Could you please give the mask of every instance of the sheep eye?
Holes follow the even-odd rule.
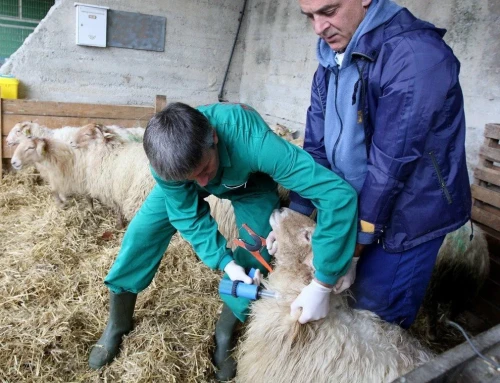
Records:
[[[30,150],[34,150],[36,148],[34,147],[28,147],[26,150],[26,152]]]
[[[92,133],[86,133],[85,136],[92,136]]]

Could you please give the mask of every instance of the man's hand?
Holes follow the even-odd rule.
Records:
[[[310,321],[313,321],[321,319],[327,316],[329,309],[329,300],[330,294],[333,288],[324,286],[316,281],[314,279],[309,285],[305,287],[299,295],[291,305],[291,316],[298,309],[302,308],[302,313],[299,319],[298,318],[299,323],[304,324]]]
[[[256,285],[260,285],[260,281],[262,277],[260,270],[256,270],[255,274],[253,279],[247,275],[243,267],[240,266],[233,260],[225,266],[224,270],[232,281],[241,281],[247,284],[251,284],[255,283]]]
[[[339,279],[333,289],[334,294],[339,294],[350,287],[354,282],[356,277],[356,270],[357,264],[359,260],[359,257],[353,257],[351,264],[346,274],[340,278]]]

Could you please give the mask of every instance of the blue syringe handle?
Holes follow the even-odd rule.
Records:
[[[253,285],[246,284],[240,281],[233,282],[232,280],[222,279],[219,285],[219,293],[222,294],[229,295],[246,298],[248,299],[255,300],[258,298],[258,286],[251,284]]]

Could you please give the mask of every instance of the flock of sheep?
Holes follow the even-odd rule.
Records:
[[[367,311],[349,309],[345,295],[331,295],[330,314],[326,319],[301,326],[289,313],[290,304],[300,291],[312,279],[310,236],[300,235],[305,231],[314,231],[314,221],[285,208],[274,212],[270,222],[278,237],[280,247],[275,259],[275,270],[263,284],[280,294],[280,299],[262,299],[254,303],[250,320],[243,341],[238,348],[238,381],[310,382],[313,375],[315,381],[362,382],[391,381],[429,360],[433,355],[405,330],[380,320],[377,316]],[[50,129],[31,122],[17,123],[6,138],[9,146],[17,145],[10,162],[16,170],[33,164],[50,186],[55,203],[63,208],[72,195],[86,196],[91,205],[93,198],[114,209],[117,215],[117,226],[122,228],[131,220],[154,185],[142,144],[144,129],[90,124],[80,127],[66,127],[59,129]],[[458,231],[447,236],[438,256],[437,264],[423,308],[429,319],[429,328],[435,328],[438,305],[451,304],[453,315],[457,314],[478,291],[490,271],[486,240],[476,227],[472,241],[470,237],[471,226],[465,226]],[[231,241],[238,234],[230,201],[207,197],[213,215],[222,234]],[[277,134],[290,141],[294,138],[278,127]]]

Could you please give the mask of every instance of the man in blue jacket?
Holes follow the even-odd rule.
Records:
[[[310,106],[307,112],[304,149],[319,163],[341,176],[355,188],[359,197],[359,224],[356,250],[348,273],[335,284],[334,291],[338,293],[351,286],[357,273],[357,279],[352,288],[355,298],[354,307],[373,311],[386,320],[407,328],[414,321],[430,278],[437,254],[445,235],[463,225],[470,218],[471,200],[465,153],[465,124],[462,91],[458,80],[460,64],[442,38],[445,31],[415,17],[407,10],[388,0],[299,0],[302,13],[308,17],[318,37],[317,54],[319,65],[313,79]],[[304,214],[310,214],[314,206],[307,200],[292,192],[291,208]]]

